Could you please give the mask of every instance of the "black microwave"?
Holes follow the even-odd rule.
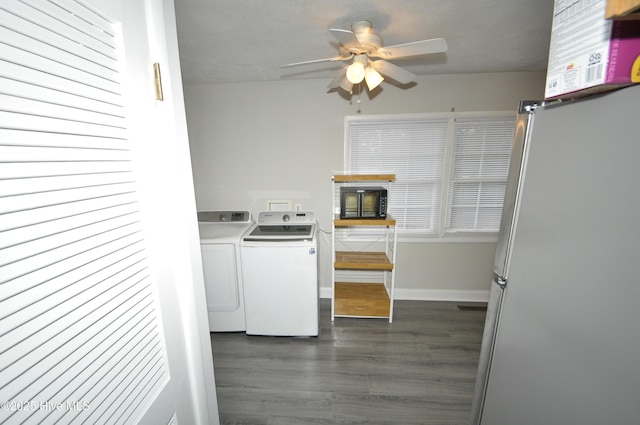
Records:
[[[352,187],[340,187],[340,219],[346,219],[350,218],[369,219],[378,218],[382,219],[386,218],[387,212],[387,190],[382,187]]]

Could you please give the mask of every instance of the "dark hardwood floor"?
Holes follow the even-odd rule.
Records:
[[[237,333],[219,333],[211,334],[221,424],[281,425],[358,424],[364,425],[401,424],[467,425],[482,336],[485,312],[477,309],[462,310],[453,302],[396,301],[394,320],[390,325],[386,319],[364,319],[336,318],[333,324],[330,319],[330,299],[321,299],[321,335],[315,338],[258,337]]]

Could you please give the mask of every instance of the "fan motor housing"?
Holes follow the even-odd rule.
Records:
[[[359,54],[363,53],[374,52],[382,46],[383,42],[382,37],[372,31],[372,22],[364,20],[362,21],[358,21],[352,24],[352,31],[362,46],[353,47],[348,50],[352,53]]]
[[[361,45],[361,49],[356,50],[365,50],[359,53],[370,52],[374,52],[382,46],[382,38],[378,35],[374,33],[371,32],[367,33],[355,33],[356,36]]]

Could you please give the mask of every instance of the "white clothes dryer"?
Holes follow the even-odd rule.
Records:
[[[209,325],[210,332],[233,332],[246,330],[245,307],[244,300],[240,244],[245,233],[254,223],[249,211],[198,211],[198,219]]]

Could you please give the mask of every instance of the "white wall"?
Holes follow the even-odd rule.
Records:
[[[417,85],[405,90],[383,83],[381,92],[371,100],[365,92],[359,106],[355,95],[350,101],[339,94],[326,92],[327,80],[300,80],[230,84],[185,84],[185,99],[197,203],[198,209],[234,209],[249,210],[255,215],[266,208],[267,199],[285,199],[317,213],[321,229],[327,232],[331,229],[331,175],[344,170],[343,126],[345,115],[367,114],[424,113],[458,111],[515,111],[520,100],[543,98],[545,73],[509,73],[418,76]],[[471,300],[486,299],[491,278],[495,243],[479,243],[408,242],[398,244],[396,284],[398,298]],[[327,295],[330,287],[330,236],[323,233],[320,237],[321,270],[320,274],[322,294]]]

